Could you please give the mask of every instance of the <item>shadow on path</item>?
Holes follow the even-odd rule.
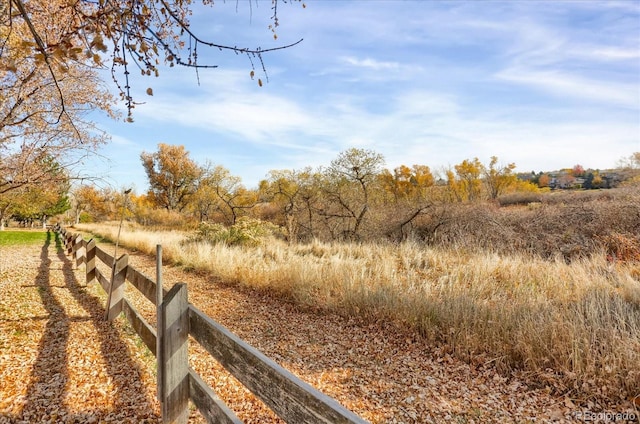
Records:
[[[38,354],[31,372],[31,381],[27,390],[24,408],[14,422],[98,422],[102,420],[124,422],[159,422],[159,418],[141,381],[139,366],[130,358],[128,346],[121,338],[113,323],[104,321],[104,310],[100,300],[86,292],[77,280],[71,262],[65,255],[62,244],[57,234],[48,233],[46,241],[41,250],[40,263],[35,281],[42,303],[48,315],[48,320],[38,350]],[[91,323],[98,337],[105,370],[107,375],[101,378],[91,390],[96,390],[96,386],[108,386],[110,381],[113,388],[103,387],[99,388],[110,393],[110,404],[102,406],[98,409],[86,410],[79,413],[70,413],[70,406],[64,402],[69,390],[69,384],[75,383],[69,379],[69,350],[75,347],[69,345],[71,325],[75,322],[87,322]],[[54,235],[57,258],[63,266],[56,271],[62,273],[64,284],[62,290],[66,289],[81,308],[85,310],[89,317],[70,317],[52,290],[50,247]],[[92,376],[86,376],[87,380],[96,379]]]
[[[40,263],[35,281],[36,286],[43,305],[48,315],[48,320],[38,348],[38,355],[32,370],[32,379],[26,395],[26,402],[20,418],[27,421],[35,422],[35,420],[55,419],[57,415],[66,415],[66,407],[63,402],[67,389],[68,372],[66,347],[69,339],[69,321],[64,309],[53,294],[50,284],[50,268],[49,249],[51,241],[51,233],[48,233],[46,241],[41,250],[40,257]]]

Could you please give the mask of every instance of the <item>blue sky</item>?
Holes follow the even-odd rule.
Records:
[[[269,82],[258,88],[256,78],[266,79],[258,66],[254,81],[248,76],[252,66],[245,57],[200,49],[200,58],[220,66],[216,69],[198,71],[178,67],[161,69],[161,77],[134,80],[135,98],[146,103],[134,109],[134,124],[97,118],[99,125],[112,136],[112,142],[101,151],[101,156],[86,164],[88,170],[105,176],[114,187],[134,186],[139,193],[146,191],[147,180],[139,158],[141,151],[154,152],[160,142],[185,146],[194,160],[223,165],[252,189],[270,170],[325,166],[340,152],[352,147],[371,149],[385,156],[387,169],[401,165],[426,164],[436,172],[475,156],[486,164],[494,154],[504,163],[515,163],[519,172],[544,171],[581,164],[586,168],[603,169],[613,167],[619,159],[640,150],[640,1],[457,1],[307,0],[304,4],[280,4],[277,42],[269,31],[270,1],[244,2],[229,1],[195,11],[192,28],[205,39],[223,44],[267,48],[304,39],[302,43],[292,48],[263,55]],[[154,97],[144,94],[147,87],[153,87]]]

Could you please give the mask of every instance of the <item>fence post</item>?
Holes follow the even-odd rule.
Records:
[[[123,305],[126,272],[128,264],[128,255],[125,254],[115,261],[112,271],[111,285],[109,289],[109,294],[106,307],[107,310],[106,317],[108,321],[113,321],[118,315],[122,311]]]
[[[79,233],[75,238],[73,242],[73,249],[75,252],[75,266],[76,268],[86,260],[86,250],[82,236]]]
[[[167,294],[161,306],[162,326],[162,353],[160,357],[162,361],[159,366],[163,382],[161,386],[163,392],[161,401],[163,422],[180,424],[187,423],[189,412],[188,403],[190,394],[189,389],[188,338],[189,330],[189,322],[187,285],[183,283],[175,284]]]
[[[156,247],[156,330],[156,361],[158,365],[157,368],[157,398],[161,403],[163,399],[163,378],[162,374],[163,368],[159,365],[163,362],[162,349],[163,332],[162,315],[163,293],[162,270],[162,245],[158,244]]]
[[[66,253],[67,255],[71,255],[73,250],[73,246],[72,241],[73,237],[71,233],[67,232],[65,235],[65,241]]]
[[[92,239],[87,242],[86,247],[86,285],[94,281],[96,276],[96,267],[95,263],[96,251],[96,244],[94,239]]]

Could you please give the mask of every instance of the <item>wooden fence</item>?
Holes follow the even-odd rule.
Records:
[[[67,254],[71,255],[77,266],[85,264],[87,284],[97,280],[108,295],[105,318],[113,321],[122,311],[134,329],[158,360],[158,394],[162,407],[163,422],[187,423],[190,399],[209,423],[242,423],[236,416],[188,364],[188,338],[189,334],[202,346],[226,369],[280,417],[290,423],[366,423],[363,419],[342,406],[338,402],[315,389],[242,340],[189,303],[186,284],[180,283],[175,285],[167,292],[157,293],[156,282],[129,265],[126,253],[116,259],[97,247],[94,240],[85,241],[81,235],[72,233],[57,225],[54,230],[63,237]],[[159,299],[163,299],[160,304],[158,332],[145,320],[124,296],[124,289],[126,280],[157,307]],[[96,258],[111,268],[110,279],[96,267]]]

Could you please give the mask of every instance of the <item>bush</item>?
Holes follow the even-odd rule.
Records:
[[[82,212],[79,217],[79,223],[90,223],[94,222],[94,220],[93,216],[85,212]]]
[[[532,203],[540,203],[542,196],[540,193],[530,192],[518,192],[501,196],[497,199],[500,206],[525,205]]]
[[[204,222],[199,225],[194,235],[188,239],[191,242],[196,242],[205,241],[213,244],[222,243],[229,245],[256,246],[262,244],[266,238],[274,235],[277,230],[277,226],[254,218],[243,217],[237,220],[235,224],[229,227],[223,225],[218,223],[210,223]]]
[[[198,242],[205,241],[209,242],[213,244],[221,242],[225,242],[228,237],[228,230],[224,225],[217,223],[201,222],[193,235],[190,236],[187,241],[192,242]]]
[[[180,213],[175,211],[169,211],[165,209],[147,209],[145,210],[137,211],[135,215],[135,219],[140,225],[154,227],[158,229],[162,229],[173,230],[183,228],[188,224],[186,217]]]
[[[607,254],[607,259],[610,261],[640,261],[640,236],[627,235],[613,232],[613,233],[600,238]]]

